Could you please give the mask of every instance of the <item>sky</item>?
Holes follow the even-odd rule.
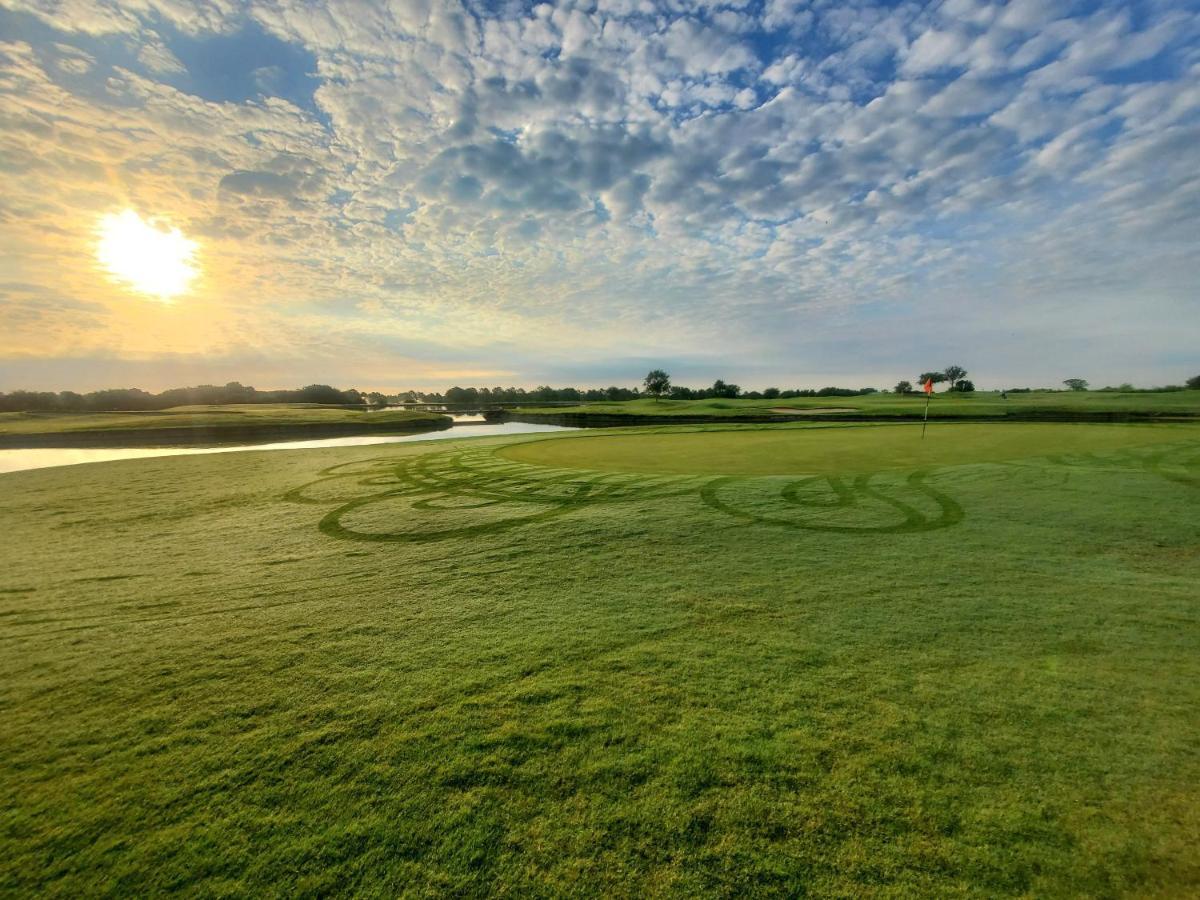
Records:
[[[471,385],[634,385],[653,366],[694,387],[722,378],[749,387],[881,386],[956,363],[983,389],[1089,379],[1094,385],[1179,383],[1200,371],[1200,2],[1023,0],[874,3],[855,0],[708,3],[617,0],[552,5],[454,0],[122,0],[0,0],[0,390],[170,386],[236,380],[266,389],[316,382],[383,390]],[[167,302],[105,268],[102,222],[127,213],[192,248],[193,278]],[[169,265],[167,244],[127,242],[120,248],[133,266]]]

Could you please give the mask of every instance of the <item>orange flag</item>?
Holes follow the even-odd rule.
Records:
[[[933,392],[933,383],[931,378],[925,381],[922,386],[923,391],[928,395]]]

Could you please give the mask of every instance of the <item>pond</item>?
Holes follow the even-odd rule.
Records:
[[[427,440],[457,439],[474,437],[574,430],[563,426],[509,422],[496,424],[472,424],[468,426],[408,434],[351,436],[322,439],[202,447],[190,446],[83,448],[0,449],[0,474],[38,468],[125,459],[180,455],[268,450],[286,450],[398,443]],[[456,421],[470,421],[470,417],[456,417]]]

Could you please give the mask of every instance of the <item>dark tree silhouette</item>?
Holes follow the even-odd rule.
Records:
[[[662,395],[670,391],[671,386],[670,381],[670,376],[664,371],[660,369],[656,369],[650,371],[645,377],[643,383],[646,392],[655,398],[656,402],[660,399]]]
[[[945,380],[950,383],[950,390],[957,390],[958,383],[968,374],[966,369],[957,365],[950,365],[944,370]]]

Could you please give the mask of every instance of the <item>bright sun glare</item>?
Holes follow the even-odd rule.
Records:
[[[185,290],[198,272],[194,260],[197,249],[196,243],[188,239],[176,228],[163,228],[142,219],[133,209],[102,216],[99,227],[100,239],[96,256],[116,281],[166,303]]]

